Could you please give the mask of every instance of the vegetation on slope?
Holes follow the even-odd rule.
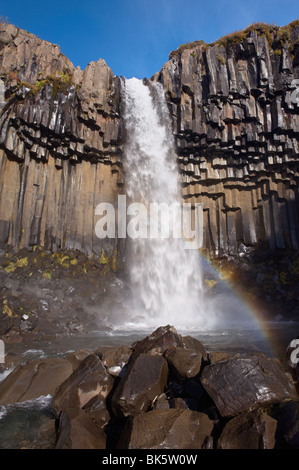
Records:
[[[170,52],[169,59],[181,54],[184,50],[191,49],[199,46],[203,46],[206,49],[215,45],[227,47],[233,45],[237,45],[247,38],[252,31],[256,31],[258,36],[262,37],[266,37],[270,47],[275,52],[279,54],[282,48],[285,43],[292,51],[298,42],[299,41],[294,41],[293,34],[294,27],[299,27],[299,20],[296,20],[283,27],[281,27],[264,23],[254,23],[248,26],[246,29],[237,31],[224,36],[212,43],[207,44],[203,41],[196,41],[181,45],[177,50]]]

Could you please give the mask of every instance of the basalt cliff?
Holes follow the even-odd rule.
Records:
[[[208,45],[201,41],[182,46],[170,54],[169,61],[147,82],[162,82],[172,118],[183,198],[187,202],[203,204],[204,220],[204,247],[216,256],[235,254],[242,247],[266,246],[272,249],[298,250],[299,240],[298,190],[299,120],[298,88],[299,79],[299,20],[283,27],[256,24]],[[95,207],[101,202],[117,203],[117,194],[124,194],[126,176],[122,165],[125,135],[122,118],[121,81],[101,59],[88,65],[84,71],[75,67],[60,51],[58,47],[10,24],[0,24],[0,169],[0,242],[18,249],[39,246],[52,251],[67,249],[111,256],[119,247],[118,240],[98,239],[95,233],[96,220]]]

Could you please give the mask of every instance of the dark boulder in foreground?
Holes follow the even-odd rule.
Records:
[[[155,398],[163,392],[167,383],[168,373],[168,368],[166,360],[161,356],[152,356],[145,354],[140,354],[131,362],[125,374],[121,379],[112,397],[112,409],[115,415],[121,417],[126,417],[143,411],[147,411]]]
[[[250,354],[233,354],[222,351],[206,351],[204,346],[194,338],[180,336],[171,325],[159,328],[144,339],[128,347],[112,348],[105,347],[97,349],[95,353],[88,350],[77,351],[63,358],[29,362],[6,377],[0,386],[3,400],[11,396],[19,402],[41,391],[45,394],[53,394],[52,406],[56,414],[56,441],[52,448],[63,449],[247,449],[299,448],[299,396],[296,390],[296,380],[287,370],[287,365],[260,353]],[[40,438],[40,448],[53,442],[53,436],[50,432],[49,439]]]
[[[214,426],[213,422],[210,420],[206,414],[194,411],[182,409],[170,409],[168,410],[156,410],[145,413],[139,414],[129,419],[125,428],[119,444],[119,448],[134,449],[201,449],[210,436]]]
[[[43,358],[45,359],[36,360],[20,365],[0,383],[0,405],[6,405],[35,399],[41,396],[53,395],[57,387],[61,384],[70,376],[73,371],[72,363],[69,360],[61,358]]]
[[[243,413],[230,420],[225,426],[218,441],[217,448],[220,449],[273,449],[275,445],[275,435],[277,427],[277,421],[260,410],[256,410]]]
[[[201,375],[201,382],[209,395],[210,395],[217,407],[221,416],[226,417],[234,416],[251,408],[258,405],[270,405],[281,401],[287,399],[298,397],[295,387],[275,360],[268,358],[263,354],[249,354],[251,355],[235,356],[228,360],[219,362],[205,367]]]
[[[170,325],[166,325],[168,326],[160,327],[156,330],[150,335],[143,339],[134,343],[132,346],[134,356],[142,353],[146,354],[155,355],[162,355],[168,350],[172,348],[184,347],[183,338],[177,332],[175,328]]]
[[[195,350],[191,349],[177,348],[173,348],[167,355],[167,360],[171,370],[180,378],[184,380],[190,378],[195,377],[200,371],[202,364],[203,357],[201,353]]]
[[[104,398],[106,398],[112,389],[113,383],[113,379],[107,372],[101,361],[95,354],[91,354],[84,359],[79,366],[67,380],[60,385],[52,401],[52,405],[55,411],[59,414],[63,409],[72,408],[82,408],[95,396],[100,395]]]
[[[60,416],[58,432],[58,439],[55,448],[58,449],[106,449],[106,437],[104,432],[85,412],[78,408],[69,408],[62,411]]]

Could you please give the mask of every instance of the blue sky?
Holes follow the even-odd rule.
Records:
[[[162,67],[171,51],[176,49],[182,44],[202,39],[209,44],[224,35],[246,27],[256,21],[274,24],[281,26],[299,18],[299,4],[298,0],[170,0],[73,0],[69,2],[54,0],[47,2],[36,0],[23,1],[15,0],[10,2],[1,0],[0,7],[0,14],[17,26],[60,46],[61,50],[74,64],[84,69],[89,62],[103,58],[116,75],[127,77],[149,78]]]

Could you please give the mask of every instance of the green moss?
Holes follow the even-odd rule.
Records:
[[[23,87],[23,86],[30,90],[26,98],[29,98],[36,95],[46,86],[51,85],[52,87],[51,101],[50,105],[49,122],[50,122],[54,107],[54,101],[58,93],[67,93],[72,85],[73,87],[72,76],[69,71],[63,71],[62,73],[56,72],[55,75],[49,75],[45,78],[41,78],[33,84],[26,81],[21,81],[17,75],[13,72],[10,72],[7,77],[7,81],[17,80],[17,90]],[[39,76],[41,76],[43,72],[39,72]],[[78,86],[76,86],[76,91],[78,91]]]

